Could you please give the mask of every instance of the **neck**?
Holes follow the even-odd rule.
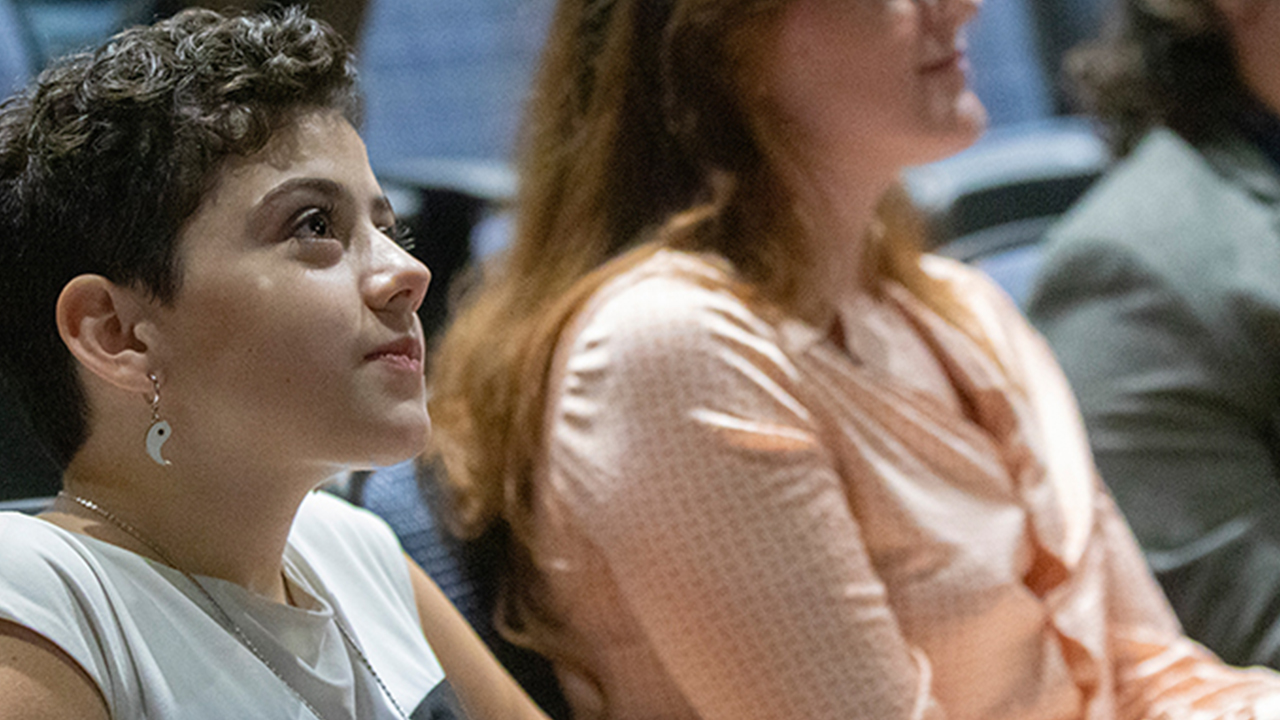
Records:
[[[122,463],[101,457],[87,446],[72,463],[64,478],[65,493],[88,499],[134,530],[139,538],[115,523],[69,501],[61,499],[50,519],[58,524],[174,566],[181,571],[230,581],[277,602],[286,602],[282,573],[283,553],[296,511],[309,489],[325,479],[322,474],[309,483],[297,477],[282,478],[278,468],[198,464],[190,455],[182,466],[161,467],[151,464],[139,448],[140,461]]]
[[[822,159],[811,162],[794,162],[785,164],[782,173],[791,188],[804,230],[803,240],[810,259],[806,286],[811,288],[816,306],[830,311],[845,295],[868,290],[867,241],[872,226],[876,221],[876,209],[880,200],[897,179],[896,170],[862,167],[855,164]]]

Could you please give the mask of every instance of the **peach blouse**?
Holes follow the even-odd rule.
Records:
[[[843,347],[803,321],[756,311],[713,257],[663,250],[599,290],[561,342],[549,406],[546,456],[535,481],[535,535],[532,548],[561,653],[556,665],[577,718],[962,720],[1280,718],[1280,679],[1269,671],[1231,669],[1183,636],[1128,530],[1097,479],[1073,398],[1050,352],[1009,301],[982,276],[957,263],[926,256],[923,267],[967,298],[999,361],[895,284],[874,299],[854,296],[840,311]]]

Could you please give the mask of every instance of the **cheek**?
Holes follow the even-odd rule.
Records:
[[[212,377],[230,380],[236,376],[250,378],[250,384],[270,387],[271,383],[291,384],[295,378],[313,380],[331,366],[349,344],[343,342],[347,331],[359,319],[343,301],[347,295],[322,283],[298,283],[259,274],[234,283],[210,283],[193,291],[188,298],[191,302],[186,309],[195,319],[187,334],[189,341],[183,353],[188,364],[202,368]]]
[[[910,102],[920,44],[919,25],[913,15],[885,8],[872,12],[862,3],[852,5],[795,0],[780,18],[772,50],[771,87],[777,109],[791,121],[827,126],[829,131],[845,126],[880,124],[896,115],[900,121]]]

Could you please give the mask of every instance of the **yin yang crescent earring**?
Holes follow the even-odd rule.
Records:
[[[160,419],[158,408],[160,400],[159,387],[159,381],[154,373],[149,373],[147,377],[151,380],[153,387],[153,393],[151,401],[152,422],[147,433],[145,443],[147,453],[153,461],[162,466],[170,466],[171,462],[163,458],[161,452],[163,446],[172,435],[172,428],[168,422]]]

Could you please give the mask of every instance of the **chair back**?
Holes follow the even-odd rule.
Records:
[[[0,501],[0,512],[18,512],[33,515],[43,512],[53,505],[54,497],[51,496],[47,497],[38,497],[26,498],[15,500],[6,500]]]
[[[32,75],[34,63],[31,38],[22,16],[11,0],[0,0],[0,99],[8,97],[23,87]]]
[[[967,31],[968,52],[973,70],[970,74],[973,88],[985,107],[992,127],[1033,121],[1051,116],[1056,110],[1051,84],[1052,72],[1047,72],[1043,64],[1036,12],[1033,6],[1045,0],[987,0]]]
[[[905,179],[909,193],[926,218],[933,252],[977,265],[989,273],[1020,304],[1024,301],[1039,259],[1039,243],[1048,227],[1090,187],[1112,161],[1106,144],[1086,121],[1074,118],[1058,118],[995,129],[973,147],[953,157],[907,171]]]

